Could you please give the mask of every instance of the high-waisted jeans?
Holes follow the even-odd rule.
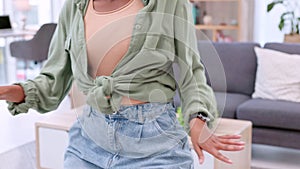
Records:
[[[69,145],[66,151],[65,156],[64,169],[96,169],[105,168],[128,169],[139,169],[143,168],[150,169],[178,169],[176,168],[188,169],[193,168],[193,158],[188,143],[187,134],[179,124],[177,120],[174,106],[170,103],[147,103],[143,104],[126,106],[121,106],[120,110],[114,114],[108,115],[98,112],[87,105],[83,113],[69,131]]]

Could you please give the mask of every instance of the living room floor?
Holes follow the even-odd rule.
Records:
[[[40,114],[33,110],[31,110],[26,114],[21,114],[16,116],[12,116],[7,109],[7,105],[5,101],[0,101],[0,111],[1,109],[0,116],[0,154],[1,154],[10,150],[17,147],[33,141],[35,140],[35,122],[41,120],[51,114],[70,110],[70,103],[68,98],[63,100],[63,101],[57,110],[50,112],[46,114]]]
[[[27,115],[21,115],[13,117],[9,114],[6,108],[7,106],[4,101],[0,101],[0,110],[2,110],[0,114],[0,154],[1,154],[27,143],[34,141],[35,137],[34,128],[34,123],[39,120],[47,116],[39,114],[34,111],[30,111]],[[252,157],[253,155],[252,163],[252,169],[300,169],[300,150],[297,150],[284,148],[268,146],[254,144],[252,148]],[[58,112],[70,110],[70,103],[69,99],[65,99],[57,110],[50,113],[58,113]]]
[[[252,147],[252,161],[251,166],[252,164],[252,169],[300,169],[300,150],[278,147],[262,145],[254,144]]]

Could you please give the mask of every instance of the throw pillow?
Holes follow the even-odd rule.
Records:
[[[289,101],[300,102],[300,55],[293,54],[289,54],[273,50],[267,49],[263,49],[255,46],[255,53],[256,51],[258,65],[257,69],[255,87],[255,91],[252,96],[254,98],[259,98],[275,100],[284,100]]]

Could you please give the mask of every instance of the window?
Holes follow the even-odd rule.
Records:
[[[5,1],[1,0],[0,1],[0,15],[3,15],[3,10],[4,12],[3,6],[3,2]]]
[[[0,15],[1,15],[5,14],[10,15],[11,21],[14,27],[19,27],[23,24],[25,23],[26,24],[26,28],[33,28],[31,27],[37,28],[41,25],[45,23],[53,22],[57,22],[58,18],[58,16],[63,5],[65,0],[10,0],[0,0]]]

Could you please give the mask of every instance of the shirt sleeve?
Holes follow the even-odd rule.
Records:
[[[60,14],[59,21],[56,28],[55,32],[51,41],[48,55],[48,59],[45,64],[40,73],[37,77],[32,80],[28,80],[23,83],[16,83],[21,86],[22,86],[25,93],[25,99],[23,103],[18,103],[8,102],[8,108],[12,115],[16,115],[22,113],[27,113],[30,108],[34,109],[41,113],[45,113],[56,109],[70,89],[73,79],[71,67],[71,63],[70,58],[68,54],[64,49],[66,37],[66,26],[64,20],[67,16],[66,10],[67,4],[65,4]]]
[[[174,25],[175,35],[174,33],[176,58],[175,61],[179,65],[180,73],[179,79],[177,82],[178,89],[181,101],[182,111],[184,115],[185,127],[186,131],[189,131],[189,121],[192,115],[199,112],[204,113],[210,120],[211,124],[218,115],[215,98],[214,94],[210,86],[208,86],[206,80],[204,67],[200,60],[200,57],[197,46],[197,41],[195,27],[193,23],[192,10],[191,5],[188,0],[178,0],[176,9],[175,14]]]

